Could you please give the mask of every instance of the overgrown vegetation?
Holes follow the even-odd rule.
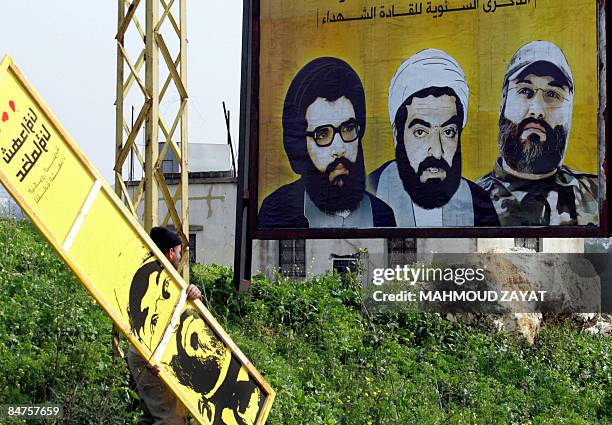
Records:
[[[126,412],[129,401],[127,368],[121,360],[113,361],[111,339],[112,324],[61,259],[29,222],[3,219],[0,223],[0,372],[0,404],[56,403],[63,405],[66,422],[77,424],[100,423],[115,424],[132,423],[136,414]]]
[[[489,424],[612,423],[611,339],[576,333],[568,324],[545,327],[533,347],[504,334],[491,336],[481,329],[447,321],[434,314],[407,313],[372,316],[362,313],[359,281],[330,274],[296,283],[280,277],[271,281],[261,277],[253,279],[251,290],[237,295],[233,288],[230,269],[217,266],[193,266],[192,281],[204,288],[208,305],[221,324],[278,393],[269,420],[269,424]],[[0,403],[62,402],[72,424],[103,423],[114,424],[135,423],[137,412],[127,412],[131,399],[126,365],[120,360],[112,360],[111,322],[28,222],[0,221],[0,371]]]

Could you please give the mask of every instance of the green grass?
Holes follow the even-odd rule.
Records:
[[[27,221],[0,220],[0,372],[0,404],[55,403],[62,404],[67,422],[76,424],[99,423],[117,424],[130,423],[135,415],[126,412],[129,401],[127,368],[121,359],[113,361],[111,339],[112,323],[94,301],[55,252]]]
[[[574,424],[612,424],[612,339],[576,333],[568,324],[545,326],[533,347],[504,334],[490,335],[484,330],[461,323],[451,323],[434,314],[408,313],[371,316],[362,313],[359,281],[328,274],[297,283],[280,277],[271,281],[259,276],[253,279],[251,290],[237,295],[231,282],[231,270],[221,266],[193,266],[192,282],[204,288],[210,310],[277,392],[268,424]],[[138,412],[127,412],[132,397],[128,389],[128,371],[122,360],[112,360],[111,322],[29,223],[2,219],[0,223],[0,371],[0,403],[61,403],[73,424],[102,423],[114,424],[135,423]]]

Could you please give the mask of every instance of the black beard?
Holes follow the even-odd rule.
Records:
[[[361,146],[359,146],[358,155],[355,164],[343,157],[338,158],[328,165],[326,171],[322,173],[309,161],[308,170],[303,176],[305,187],[308,194],[316,206],[321,210],[327,213],[331,214],[344,211],[354,211],[359,204],[364,194],[365,188],[365,171]],[[348,175],[343,175],[339,176],[332,182],[329,181],[329,174],[341,163],[348,171]],[[342,179],[342,186],[337,185]]]
[[[450,166],[442,159],[438,159],[429,157],[419,164],[418,172],[415,172],[409,162],[403,142],[396,145],[396,158],[399,174],[405,190],[410,196],[413,202],[425,209],[431,209],[440,207],[446,204],[450,200],[457,190],[461,179],[461,159],[460,142],[452,162],[452,166]],[[428,179],[425,183],[421,183],[420,178],[421,174],[429,167],[434,167],[442,169],[446,172],[446,177],[444,180],[436,179]]]
[[[545,121],[541,119],[527,118],[518,125],[502,115],[499,121],[499,151],[504,160],[512,169],[522,173],[535,174],[546,174],[556,169],[561,163],[567,138],[567,132],[564,127],[560,125],[553,128]],[[536,123],[542,126],[546,132],[546,142],[540,143],[540,137],[532,133],[525,144],[521,144],[521,135],[528,123]]]

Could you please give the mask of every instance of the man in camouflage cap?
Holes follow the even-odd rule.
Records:
[[[574,170],[563,165],[571,128],[574,90],[574,80],[568,63],[562,51],[554,44],[544,41],[535,41],[522,46],[512,57],[504,79],[499,124],[499,157],[492,172],[480,178],[477,183],[487,191],[496,209],[502,226],[573,225],[598,225],[598,185],[597,176]]]

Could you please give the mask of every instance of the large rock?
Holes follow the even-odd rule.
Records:
[[[487,323],[494,329],[512,332],[523,336],[528,342],[532,343],[540,330],[543,314],[554,315],[595,312],[601,311],[601,290],[600,279],[592,263],[583,256],[574,254],[543,254],[520,248],[508,250],[494,250],[486,253],[457,255],[439,254],[434,257],[434,264],[454,264],[459,267],[482,268],[486,279],[482,282],[471,281],[460,285],[446,283],[436,284],[437,290],[491,291],[501,294],[514,293],[518,294],[535,293],[540,294],[544,291],[543,298],[524,300],[513,298],[509,301],[498,300],[493,302],[475,303],[454,303],[449,311],[453,313],[470,312],[469,319]],[[606,333],[609,328],[603,325],[588,332]]]

